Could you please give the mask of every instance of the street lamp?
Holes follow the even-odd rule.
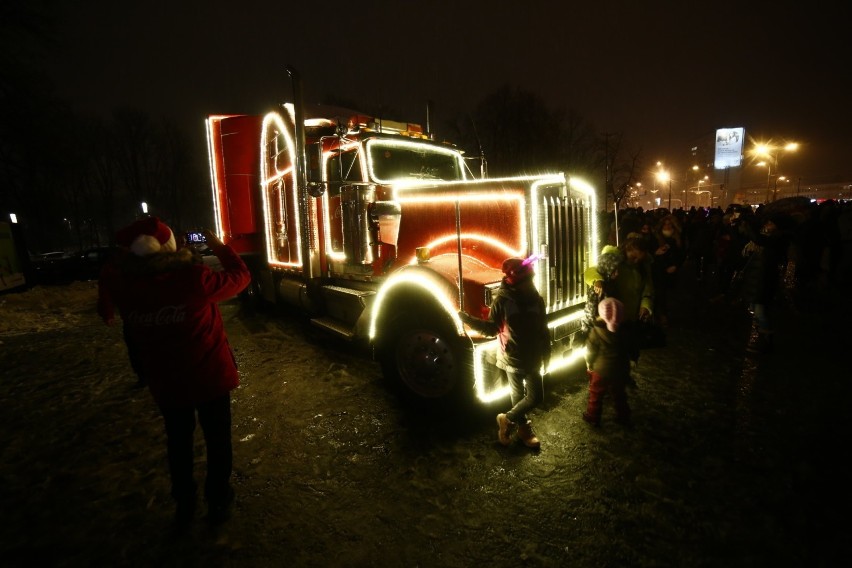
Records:
[[[756,145],[753,151],[754,155],[767,157],[770,161],[757,162],[757,166],[761,166],[765,165],[767,168],[767,194],[766,199],[769,200],[770,194],[770,185],[772,174],[772,167],[774,164],[775,174],[777,177],[779,170],[779,156],[780,152],[793,152],[797,150],[799,145],[798,143],[788,143],[783,146],[775,146],[760,143]]]
[[[759,161],[756,165],[760,167],[767,167],[767,171],[768,171],[767,175],[766,194],[765,200],[769,202],[770,192],[770,188],[772,171],[771,164],[765,161]]]
[[[671,213],[672,188],[672,180],[670,174],[666,171],[658,171],[656,178],[663,183],[668,182],[668,208]]]

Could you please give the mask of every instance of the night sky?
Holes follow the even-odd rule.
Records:
[[[392,118],[425,123],[427,101],[433,101],[432,129],[458,113],[473,110],[477,102],[506,84],[540,95],[551,108],[573,109],[603,132],[623,132],[630,146],[640,148],[647,163],[681,161],[694,141],[720,127],[743,126],[753,139],[800,142],[799,152],[782,157],[782,173],[812,180],[841,178],[852,181],[852,120],[847,85],[852,52],[839,6],[829,9],[815,3],[759,2],[692,2],[640,2],[632,1],[544,2],[408,0],[292,2],[201,0],[122,2],[93,0],[59,4],[59,48],[50,65],[61,92],[78,110],[99,111],[127,105],[176,119],[203,134],[203,117],[217,113],[263,113],[291,96],[285,66],[294,66],[303,76],[305,102],[320,102],[326,95],[394,110]]]

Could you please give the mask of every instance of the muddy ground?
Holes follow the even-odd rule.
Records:
[[[579,418],[586,399],[584,372],[579,367],[555,376],[547,383],[545,405],[531,416],[543,443],[540,453],[496,443],[494,416],[505,404],[430,412],[408,408],[381,382],[379,367],[367,350],[326,338],[296,317],[246,316],[235,301],[222,304],[226,325],[242,371],[242,386],[233,394],[236,506],[232,520],[218,530],[206,526],[202,510],[188,535],[173,533],[162,421],[146,390],[135,387],[118,327],[105,327],[94,313],[95,283],[83,282],[0,296],[0,563],[4,566],[447,566],[832,566],[849,557],[848,483],[849,385],[849,303],[832,296],[799,312],[785,307],[775,354],[757,357],[744,353],[750,322],[742,307],[708,303],[699,283],[685,278],[665,349],[645,352],[640,362],[638,388],[629,392],[636,425],[629,431],[616,425],[607,406],[602,429],[592,429]],[[197,466],[203,472],[203,446],[198,435]]]

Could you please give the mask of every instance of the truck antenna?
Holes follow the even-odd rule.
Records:
[[[472,115],[468,114],[479,149],[481,165],[481,176],[483,179],[487,178],[487,163],[485,155],[475,122]]]

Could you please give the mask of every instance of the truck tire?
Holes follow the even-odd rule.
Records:
[[[385,378],[395,385],[403,387],[406,393],[420,400],[433,400],[459,399],[465,390],[464,385],[469,383],[472,388],[469,365],[465,363],[464,348],[458,336],[452,330],[448,323],[439,322],[434,318],[413,318],[397,319],[388,330],[380,352],[381,364]]]
[[[253,276],[252,279],[244,290],[238,295],[241,305],[246,313],[252,315],[256,313],[264,311],[265,307],[265,303],[262,298],[259,286],[256,279]]]

